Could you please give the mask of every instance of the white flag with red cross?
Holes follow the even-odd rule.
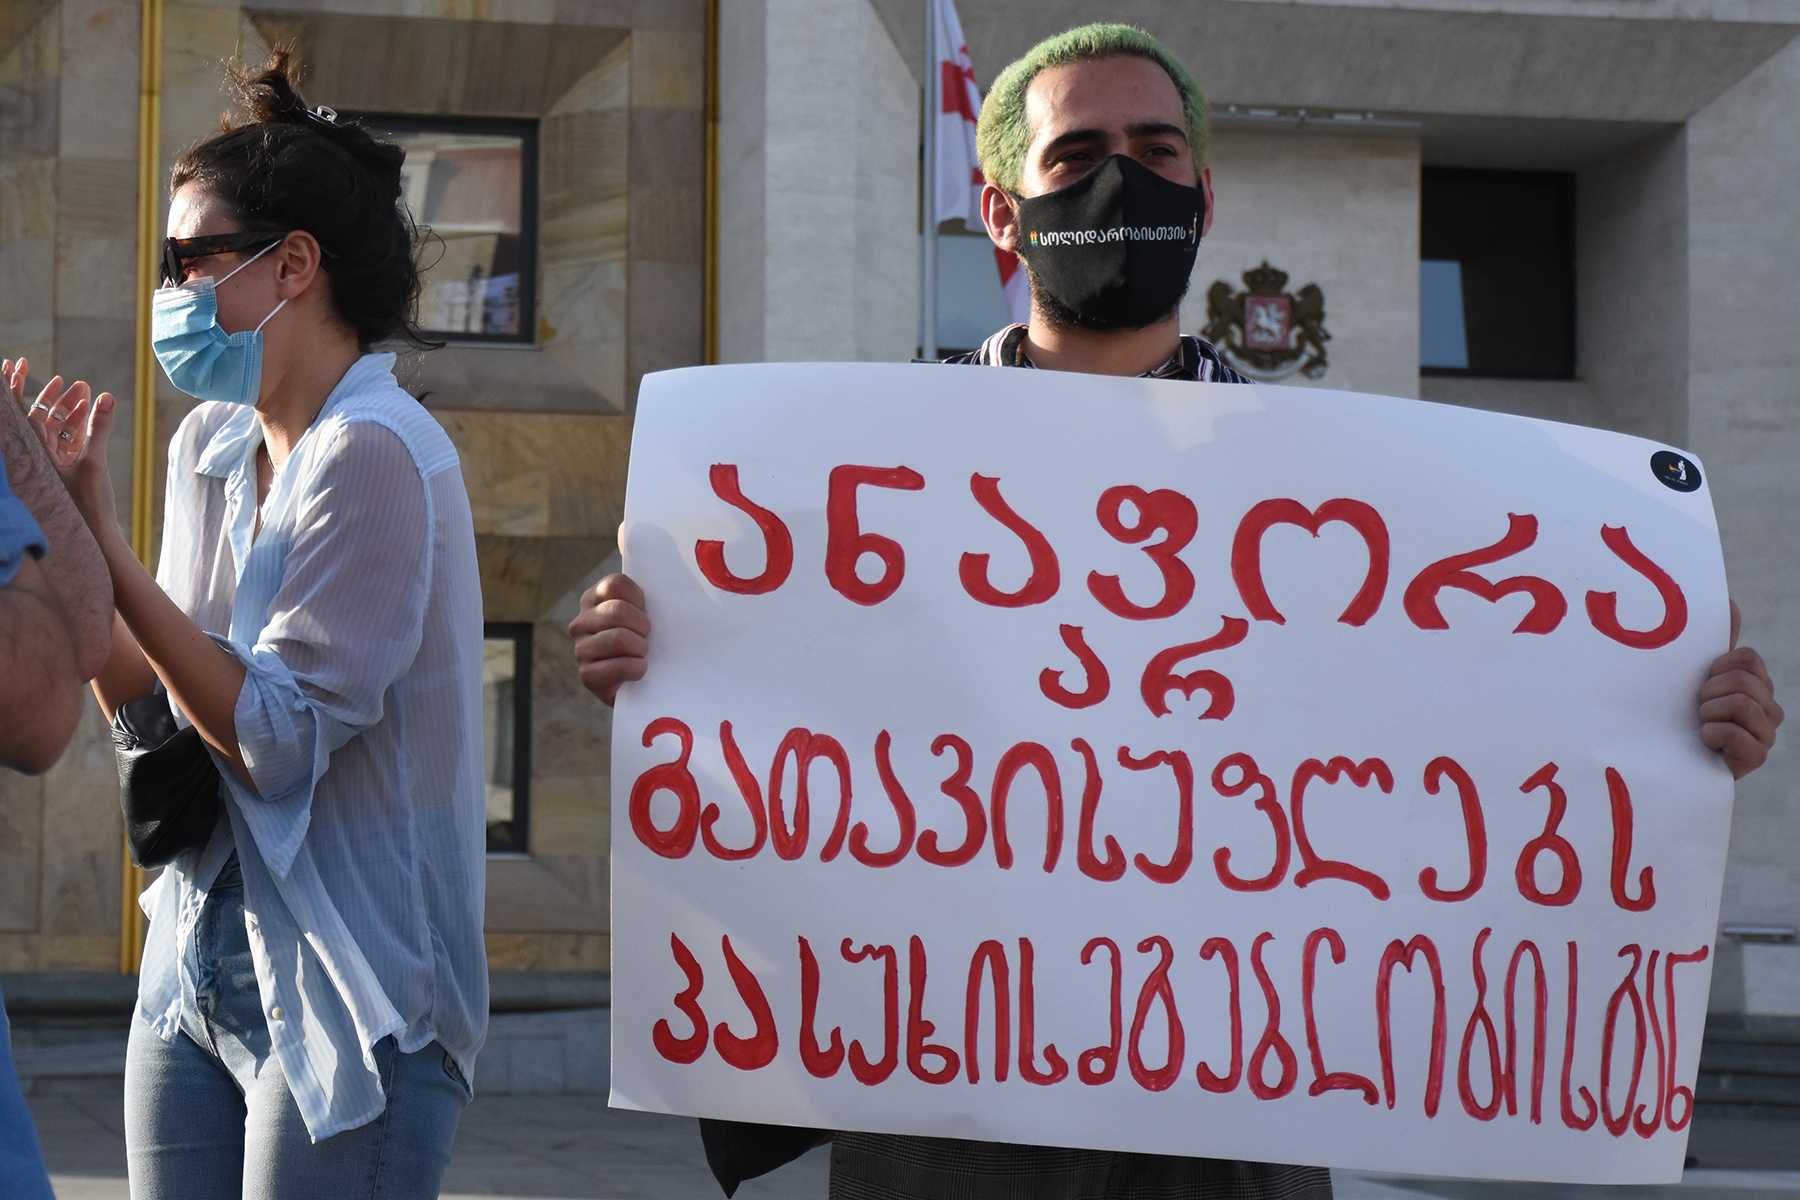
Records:
[[[974,233],[984,231],[979,198],[984,182],[975,145],[981,96],[953,0],[934,0],[939,96],[933,194],[936,222],[959,220]],[[1024,270],[1016,254],[996,247],[994,252],[1001,283],[1013,321],[1026,321],[1029,314],[1029,291]]]

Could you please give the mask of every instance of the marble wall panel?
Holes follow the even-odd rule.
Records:
[[[604,806],[606,773],[608,769],[611,711],[585,690],[574,670],[571,643],[560,620],[539,621],[534,632],[533,679],[534,716],[538,718],[534,735],[533,779],[570,782],[590,788],[594,802]]]
[[[65,755],[43,778],[40,933],[55,939],[116,936],[120,910],[122,835],[115,762],[106,723],[96,704],[89,703],[81,727]]]
[[[0,162],[14,163],[36,158],[48,158],[57,154],[61,63],[61,13],[54,2],[25,2],[9,12],[0,37]]]
[[[534,852],[539,854],[584,856],[602,860],[609,851],[610,841],[607,823],[611,816],[602,775],[594,779],[534,779],[530,795],[531,831]]]
[[[33,31],[34,27],[50,13],[54,6],[54,0],[13,0],[0,8],[0,57],[4,56],[20,41]]]
[[[40,778],[26,777],[9,771],[0,771],[0,933],[34,932],[38,926],[45,782]]]
[[[629,225],[628,208],[637,199],[622,189],[610,192],[597,190],[582,196],[570,192],[548,197],[540,228],[540,248],[546,262],[621,262],[626,260]],[[542,315],[547,319],[573,324],[570,313],[545,310]]]
[[[580,372],[588,369],[579,351],[569,356],[551,350],[569,334],[548,315],[540,317],[540,326],[551,323],[543,349],[521,348],[494,349],[475,345],[451,345],[426,355],[408,388],[431,393],[423,400],[434,412],[460,409],[523,412],[604,414],[624,408],[624,397],[600,388]],[[595,369],[605,383],[606,362],[596,359]]]
[[[18,239],[0,243],[0,279],[6,280],[6,287],[0,287],[0,320],[10,328],[15,321],[21,322],[46,314],[54,295],[54,272],[55,248],[53,240]]]
[[[460,454],[478,533],[547,538],[612,538],[620,516],[630,432],[629,422],[621,417],[499,413],[447,410],[437,414]]]
[[[0,934],[0,973],[35,971],[53,972],[80,971],[114,972],[118,968],[119,948],[116,934],[51,936],[35,933]]]
[[[265,38],[293,40],[310,66],[307,90],[320,101],[343,109],[537,118],[627,36],[625,30],[499,21],[368,14],[368,5],[359,12],[297,12],[285,6],[256,7],[250,17]]]
[[[47,241],[55,236],[57,217],[57,164],[54,159],[40,158],[0,159],[0,243],[19,241]]]
[[[47,157],[56,154],[58,84],[54,79],[32,78],[10,81],[0,77],[0,153],[12,161],[33,157]]]
[[[135,238],[70,232],[65,224],[55,240],[55,314],[59,317],[121,321],[128,325],[127,338],[134,336],[138,282],[135,258]],[[107,376],[104,386],[118,392],[129,390],[133,378],[128,368],[124,374]],[[58,365],[57,370],[86,370],[72,365]]]
[[[631,40],[632,74],[631,105],[635,108],[665,108],[698,111],[705,107],[704,36],[702,31],[645,29],[635,32]]]
[[[631,432],[629,421],[616,417],[551,417],[542,418],[548,438],[541,461],[541,471],[552,481],[548,509],[548,527],[552,537],[612,541],[623,514],[624,487]]]
[[[623,261],[553,263],[546,260],[540,280],[541,311],[558,315],[559,321],[573,319],[569,325],[553,324],[547,316],[542,319],[539,334],[542,353],[573,378],[592,382],[598,394],[590,398],[590,407],[603,411],[623,411],[627,397],[627,264]]]
[[[159,187],[165,190],[169,167],[184,148],[216,131],[226,107],[221,64],[237,58],[254,63],[266,57],[267,45],[244,21],[235,4],[221,6],[187,2],[166,3],[163,13],[163,89],[159,138]],[[158,222],[167,211],[166,195],[162,196]]]
[[[63,233],[133,239],[136,215],[137,169],[136,157],[81,158],[64,155],[55,163],[55,186],[57,194],[57,217]],[[135,275],[135,252],[128,250],[124,261]]]
[[[138,78],[141,47],[140,4],[135,0],[61,0],[63,59],[59,153],[65,157],[135,162],[138,138],[138,113],[134,89],[127,83]],[[135,185],[124,200],[129,213]]]
[[[489,863],[485,924],[489,932],[557,934],[602,932],[608,927],[603,872],[585,860],[535,854],[530,858],[491,859]]]
[[[632,181],[636,186],[663,189],[681,189],[691,184],[692,164],[702,159],[705,147],[704,117],[699,109],[634,106],[630,114],[630,145],[634,148]],[[636,80],[634,76],[632,97],[636,100]]]
[[[517,622],[534,620],[552,607],[592,571],[594,565],[613,552],[614,538],[521,538],[477,534],[485,617],[491,621]]]
[[[457,446],[478,534],[498,534],[514,538],[547,535],[549,480],[537,468],[536,460],[543,438],[532,423],[495,420],[486,414],[445,411],[436,415]]]
[[[52,355],[34,366],[33,377],[44,378],[53,370],[69,378],[84,378],[97,391],[113,391],[117,403],[108,453],[108,461],[119,518],[129,527],[133,469],[132,426],[135,401],[132,392],[135,322],[131,317],[83,317],[59,315],[55,322]]]
[[[704,260],[704,197],[689,187],[664,187],[634,186],[630,193],[630,251],[632,263],[645,265],[669,263],[698,265]],[[697,311],[700,296],[696,293],[692,298]]]
[[[605,932],[588,934],[576,933],[547,934],[531,932],[519,933],[488,931],[486,940],[490,970],[587,971],[606,970],[610,962],[610,938]],[[0,969],[4,969],[4,961],[0,959]]]
[[[629,39],[621,42],[596,65],[592,65],[558,97],[546,112],[546,116],[587,112],[601,112],[626,109],[630,103],[630,73],[631,47]]]
[[[568,210],[625,194],[629,183],[627,147],[634,123],[629,112],[619,107],[591,111],[551,112],[540,123],[539,140],[541,197],[546,223]]]

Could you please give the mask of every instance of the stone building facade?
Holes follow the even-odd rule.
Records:
[[[536,126],[536,293],[530,340],[521,345],[456,344],[402,363],[403,380],[429,404],[459,446],[473,506],[487,620],[531,629],[529,845],[490,860],[488,920],[490,958],[497,972],[603,973],[608,963],[607,774],[609,729],[605,711],[575,685],[563,631],[581,589],[613,554],[623,495],[632,396],[643,373],[703,359],[705,4],[700,0],[557,3],[177,3],[161,3],[159,193],[176,154],[219,121],[223,60],[257,61],[274,44],[292,45],[305,65],[307,99],[344,112],[517,119]],[[7,0],[0,13],[0,343],[38,367],[83,376],[121,396],[113,455],[122,509],[132,498],[133,363],[136,337],[139,92],[144,5],[132,0]],[[40,779],[0,776],[0,974],[118,972],[135,942],[122,865],[116,782],[102,720],[94,707],[66,760]],[[154,539],[168,440],[193,403],[154,373]],[[167,196],[157,195],[158,236]]]
[[[705,361],[710,319],[719,360],[904,359],[918,352],[921,0],[55,0],[0,2],[0,346],[115,389],[133,411],[142,13],[161,10],[158,175],[219,114],[219,60],[291,41],[310,66],[309,97],[344,111],[528,120],[537,130],[537,301],[522,345],[455,344],[412,365],[410,378],[461,447],[477,523],[489,620],[532,627],[529,845],[490,868],[489,942],[497,971],[602,973],[608,964],[606,715],[573,686],[562,629],[578,591],[613,556],[636,383],[646,371]],[[1707,462],[1745,628],[1790,694],[1800,675],[1800,603],[1791,514],[1799,509],[1800,211],[1788,194],[1800,170],[1800,5],[1784,0],[960,0],[969,51],[980,83],[1043,35],[1100,16],[1144,24],[1195,69],[1213,99],[1216,214],[1183,315],[1185,329],[1205,324],[1207,286],[1269,262],[1324,291],[1332,340],[1323,386],[1425,398],[1619,429],[1689,447]],[[1433,171],[1553,173],[1571,189],[1573,368],[1552,379],[1421,370],[1421,219]],[[117,971],[128,943],[111,756],[96,712],[67,760],[42,779],[0,778],[0,974]],[[1765,770],[1740,787],[1723,914],[1727,926],[1800,926],[1800,754],[1791,735]],[[1800,945],[1721,937],[1713,1003],[1722,1012],[1800,1014]],[[152,463],[188,405],[157,376]],[[713,219],[709,222],[708,80],[717,88]],[[118,451],[119,496],[131,497],[132,455]]]

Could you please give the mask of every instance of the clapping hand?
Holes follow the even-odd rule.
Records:
[[[116,512],[106,450],[116,407],[112,393],[102,392],[96,398],[87,382],[77,380],[65,384],[61,375],[51,379],[29,405],[26,399],[27,359],[0,359],[0,381],[15,402],[21,407],[84,519],[97,536],[115,526]]]

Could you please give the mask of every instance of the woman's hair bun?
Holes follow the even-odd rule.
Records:
[[[397,198],[401,189],[404,152],[399,146],[377,140],[357,121],[340,118],[331,109],[310,107],[298,88],[305,71],[290,48],[277,47],[263,66],[254,69],[238,64],[227,67],[227,88],[233,100],[233,111],[226,114],[223,128],[229,130],[247,125],[295,124],[327,138],[361,161],[383,185],[383,191]]]
[[[291,50],[284,47],[275,50],[266,65],[253,69],[237,63],[227,67],[227,89],[233,101],[234,113],[227,114],[225,126],[228,130],[244,124],[300,123],[308,120],[308,108],[298,88],[301,71]]]
[[[297,86],[301,73],[293,51],[278,47],[262,67],[228,66],[226,84],[232,103],[219,133],[192,146],[177,159],[171,177],[171,192],[195,182],[227,202],[248,229],[307,230],[321,246],[332,299],[340,315],[356,330],[362,348],[395,338],[423,347],[434,345],[419,334],[414,321],[420,285],[417,251],[419,233],[402,198],[403,147],[375,137],[359,123],[308,105]]]

